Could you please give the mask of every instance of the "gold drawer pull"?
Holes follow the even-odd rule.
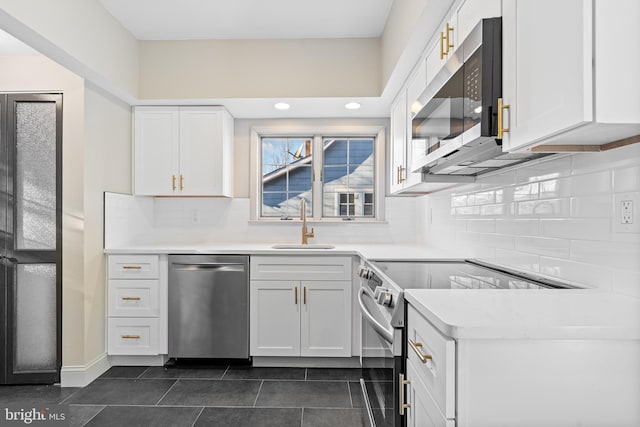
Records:
[[[454,27],[451,27],[448,22],[446,25],[445,36],[445,55],[448,55],[450,51],[454,46],[450,37],[450,34],[452,34],[454,30]]]
[[[444,32],[441,32],[440,35],[440,58],[441,60],[444,59],[445,55],[446,55],[444,43],[445,43],[445,37]]]
[[[139,297],[122,297],[121,299],[124,301],[138,301],[142,299]]]
[[[411,380],[405,379],[404,374],[399,374],[399,411],[400,415],[405,416],[405,410],[411,408],[411,404],[405,402],[405,385],[411,384]]]
[[[423,354],[420,349],[423,347],[422,343],[416,342],[412,341],[414,340],[408,339],[409,344],[419,358],[422,363],[426,363],[428,359],[429,360],[432,360],[432,356]]]
[[[180,174],[179,184],[179,188],[181,192],[184,188],[184,178],[182,174]]]
[[[139,270],[143,268],[140,266],[134,266],[126,265],[122,267],[122,268],[126,270]]]
[[[121,338],[126,339],[139,339],[142,337],[138,335],[122,335]]]
[[[497,115],[498,113],[497,122],[497,139],[503,139],[503,133],[508,133],[510,128],[505,128],[503,123],[504,121],[503,113],[504,109],[509,109],[511,105],[505,105],[502,98],[498,98],[498,104],[497,109],[498,107]]]
[[[174,175],[172,175],[172,190],[175,191],[176,189],[176,176]]]

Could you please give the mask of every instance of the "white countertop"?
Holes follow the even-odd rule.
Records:
[[[273,245],[278,243],[200,243],[179,245],[175,244],[168,244],[146,245],[104,249],[105,254],[239,254],[262,255],[339,255],[360,256],[370,260],[383,259],[389,260],[396,259],[416,260],[431,259],[464,259],[460,252],[456,253],[415,245],[379,244],[336,244],[334,249],[313,249],[313,243],[307,249],[274,249]]]
[[[458,339],[626,339],[640,340],[640,299],[594,290],[581,289],[549,290],[465,290],[424,289],[405,291],[405,299],[445,335]]]

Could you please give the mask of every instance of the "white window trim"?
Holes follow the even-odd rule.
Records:
[[[261,162],[261,147],[260,142],[262,137],[309,137],[314,136],[312,153],[321,152],[323,137],[361,137],[370,136],[375,138],[374,155],[374,201],[375,217],[361,218],[353,218],[349,221],[345,221],[341,218],[322,218],[322,186],[321,176],[322,166],[319,162],[313,162],[313,174],[315,178],[312,184],[313,204],[314,208],[312,217],[307,217],[307,222],[342,222],[347,223],[384,222],[385,206],[385,190],[384,159],[386,135],[385,126],[358,125],[348,126],[282,126],[252,127],[250,139],[250,220],[267,223],[288,223],[292,221],[282,221],[278,218],[260,218],[261,180],[260,168]]]

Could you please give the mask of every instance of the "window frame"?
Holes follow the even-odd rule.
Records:
[[[342,223],[384,222],[384,209],[385,189],[384,170],[385,166],[384,157],[386,142],[385,125],[354,125],[352,126],[276,126],[251,127],[250,150],[250,220],[262,223],[291,223],[276,217],[261,217],[262,188],[262,138],[278,138],[313,137],[312,146],[312,214],[307,216],[307,222],[338,222]],[[374,139],[374,184],[373,188],[374,200],[373,207],[375,215],[368,217],[323,217],[322,207],[323,189],[323,139],[332,137],[339,138],[348,138],[361,137]],[[293,222],[301,220],[298,218],[290,218]]]

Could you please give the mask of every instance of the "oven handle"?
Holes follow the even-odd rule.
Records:
[[[388,343],[393,344],[393,331],[386,328],[377,321],[368,311],[365,306],[363,298],[366,293],[369,297],[373,299],[371,295],[367,293],[364,287],[361,287],[359,291],[358,298],[361,312],[364,318],[373,328],[377,333],[385,339]]]

